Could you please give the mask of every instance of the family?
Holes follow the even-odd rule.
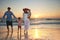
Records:
[[[3,21],[6,18],[6,25],[7,25],[7,29],[9,31],[9,26],[11,26],[11,29],[13,33],[13,24],[12,24],[12,20],[14,18],[17,19],[17,22],[18,22],[18,31],[19,31],[19,29],[21,29],[21,24],[22,24],[22,21],[24,23],[24,32],[27,32],[30,25],[31,10],[27,8],[25,8],[23,9],[23,20],[21,19],[21,17],[16,18],[12,11],[10,11],[11,10],[11,7],[8,7],[6,12],[4,13],[4,16],[2,18]],[[13,16],[13,18],[12,17]],[[7,17],[7,18],[6,17]]]

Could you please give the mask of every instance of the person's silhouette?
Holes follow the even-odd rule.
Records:
[[[28,31],[30,24],[30,20],[31,14],[31,10],[27,8],[24,8],[23,11],[24,12],[23,15],[24,27],[24,32],[25,40],[28,40]]]
[[[12,12],[10,10],[12,9],[10,7],[6,8],[9,10],[7,11],[6,11],[2,19],[3,21],[6,16],[7,18],[6,19],[7,29],[9,32],[9,24],[11,26],[12,32],[13,30],[12,19],[12,15],[15,19],[16,18]]]
[[[11,32],[11,34],[9,33],[9,31],[7,31],[7,34],[5,38],[5,40],[9,40],[8,38],[10,38],[10,40],[12,39],[13,32]],[[10,36],[9,36],[10,35]]]

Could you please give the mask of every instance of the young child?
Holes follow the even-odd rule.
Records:
[[[21,28],[22,20],[19,16],[17,21],[18,23],[18,34],[19,32],[19,28],[20,30],[20,40],[21,40]]]
[[[21,27],[22,21],[20,17],[19,16],[17,21],[18,23],[18,32],[20,28],[21,31]]]

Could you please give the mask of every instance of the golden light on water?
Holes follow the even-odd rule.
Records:
[[[37,39],[40,38],[39,34],[40,36],[39,31],[38,29],[35,29],[31,31],[34,33],[32,33],[32,37],[33,39]]]
[[[35,32],[34,36],[35,38],[39,38],[39,32],[36,28],[34,31]]]
[[[38,39],[47,37],[49,35],[47,31],[39,29],[35,28],[37,29],[33,29],[32,32],[32,38],[34,39]]]
[[[35,26],[32,29],[29,29],[28,37],[29,37],[29,39],[32,39],[32,40],[60,40],[60,36],[59,35],[60,35],[60,32],[59,32],[60,30],[55,28],[38,28],[38,26],[36,27]],[[19,33],[17,32],[17,28],[14,28],[13,33],[11,33],[11,30],[9,31],[9,35],[8,35],[8,32],[6,32],[7,30],[4,26],[2,27],[1,25],[0,32],[1,32],[1,37],[0,38],[2,38],[3,40],[5,40],[6,37],[7,37],[7,40],[10,40],[11,39],[19,40],[20,39],[20,30]],[[22,39],[24,39],[26,37],[24,36],[24,30],[22,30]],[[2,30],[2,28],[5,30]],[[44,25],[45,26],[45,25]],[[56,26],[56,25],[55,26]],[[17,27],[17,26],[16,26]],[[3,28],[4,27],[4,28]],[[5,34],[5,35],[4,35]]]

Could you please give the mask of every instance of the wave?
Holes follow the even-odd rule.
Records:
[[[35,25],[46,24],[60,24],[60,22],[31,22],[31,25]],[[0,26],[5,26],[6,25],[5,21],[4,23],[0,23]],[[17,22],[13,22],[13,25],[18,25],[18,23]],[[24,23],[21,24],[24,25]]]

